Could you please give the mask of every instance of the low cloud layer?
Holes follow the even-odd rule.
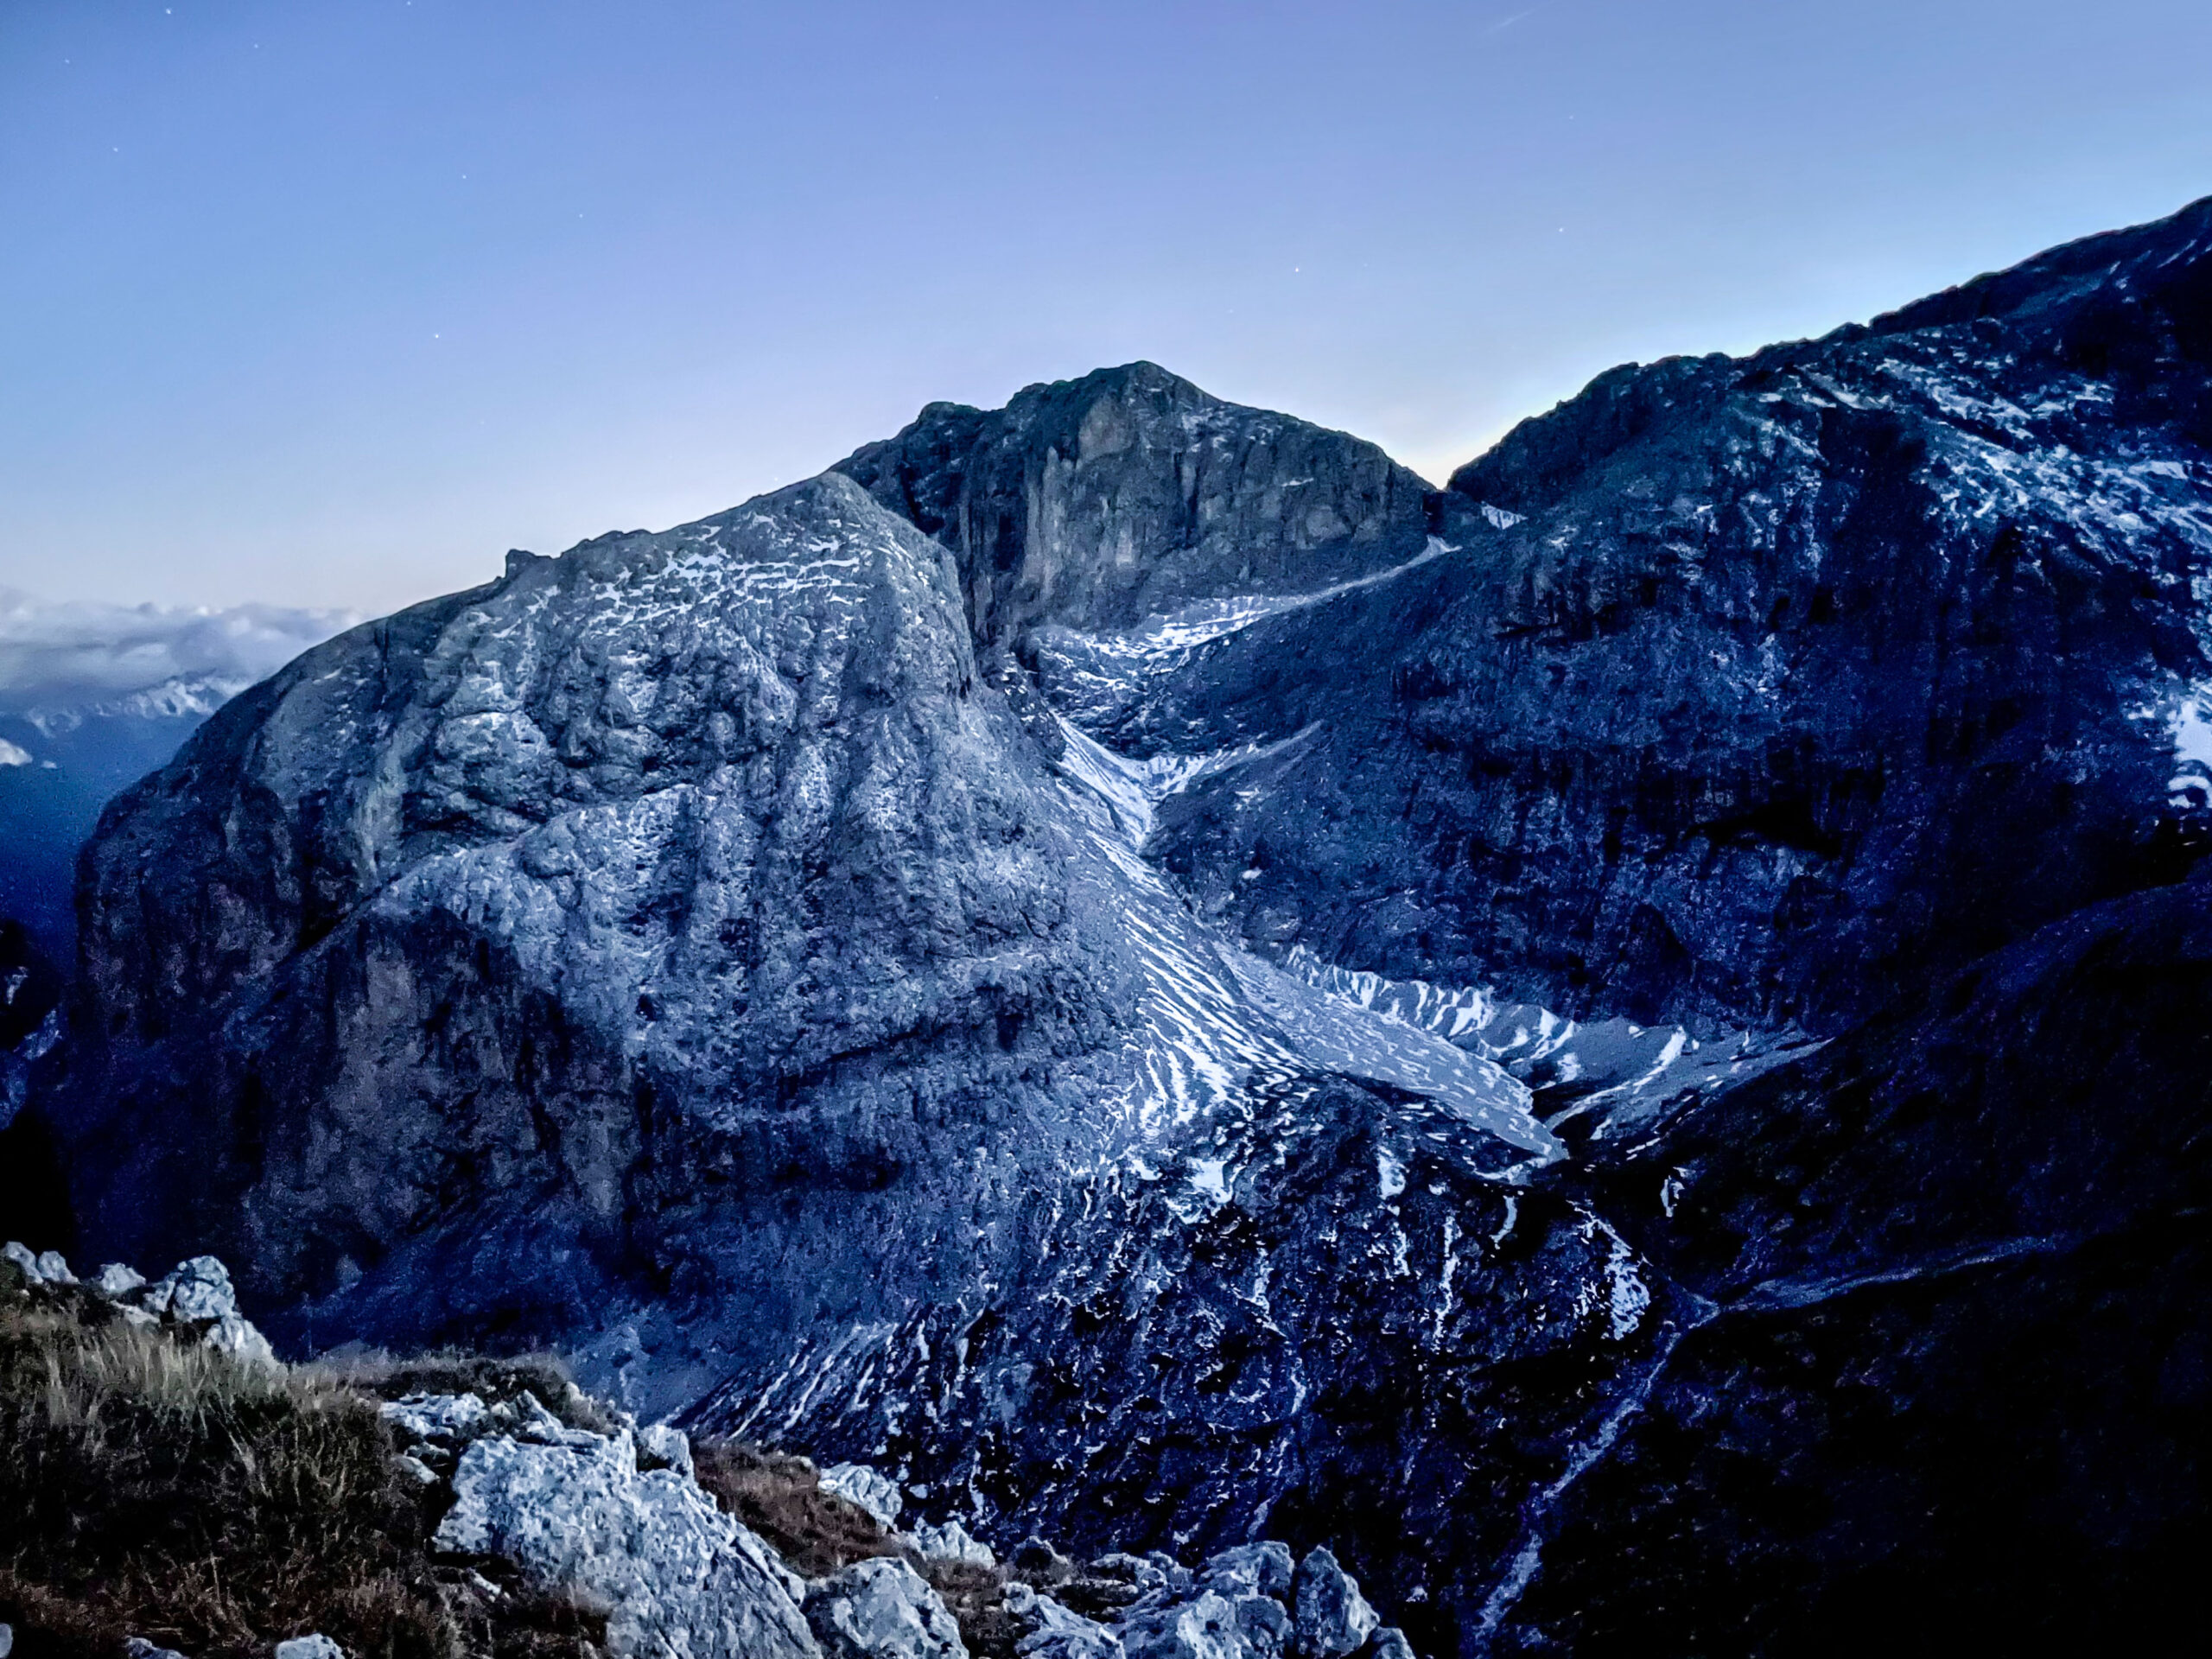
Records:
[[[360,620],[354,613],[246,605],[220,610],[45,601],[16,590],[0,588],[0,710],[67,708],[122,697],[177,682],[215,682],[232,691],[262,679],[312,645]]]

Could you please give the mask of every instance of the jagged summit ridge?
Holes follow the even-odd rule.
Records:
[[[2204,511],[2212,404],[2203,207],[2045,268],[2041,262],[1898,321],[1738,359],[1682,359],[1612,372],[1459,472],[1432,512],[1449,556],[1313,608],[1268,613],[1188,650],[1146,658],[1109,696],[1100,650],[1053,652],[1095,676],[1080,688],[1122,747],[1186,748],[1270,741],[1322,721],[1296,764],[1194,787],[1160,823],[1159,859],[1262,949],[1301,944],[1345,966],[1462,983],[1496,974],[1529,999],[1578,1016],[1840,1030],[1880,1003],[2090,900],[2186,872],[2212,836],[2196,733],[2212,702],[2212,527]]]
[[[1190,602],[1230,594],[1304,592],[1384,567],[1421,546],[1425,483],[1370,443],[1283,416],[1225,403],[1150,363],[1139,362],[1065,382],[1027,387],[998,411],[932,404],[900,435],[860,449],[836,467],[956,553],[979,647],[1019,649],[1025,631],[1047,622],[1075,627],[1126,626]]]

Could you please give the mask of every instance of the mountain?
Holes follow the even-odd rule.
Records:
[[[250,604],[219,610],[47,601],[0,588],[0,820],[8,829],[8,856],[0,861],[0,915],[24,924],[46,954],[65,963],[74,957],[75,932],[72,894],[76,856],[108,799],[172,757],[185,738],[216,708],[349,620],[333,613]]]
[[[131,1259],[217,1249],[279,1343],[557,1342],[637,1409],[892,1468],[925,1510],[1007,1543],[1034,1528],[1090,1549],[1329,1540],[1423,1652],[1594,1654],[2126,1639],[2181,1612],[2202,1527],[2212,1308],[2205,1237],[2212,730],[2212,201],[1808,343],[1615,371],[1432,490],[1361,440],[1218,401],[1143,363],[1023,392],[1000,412],[942,404],[817,479],[665,533],[609,536],[329,641],[234,702],[105,813],[81,866],[81,982],[24,1116],[49,1142],[86,1243]]]
[[[18,714],[0,714],[0,813],[10,827],[10,856],[0,868],[0,913],[22,920],[50,954],[66,960],[73,950],[74,922],[71,899],[76,852],[96,826],[101,808],[125,787],[171,758],[187,736],[243,683],[200,681],[169,683],[146,691],[72,707],[34,707]]]
[[[1141,363],[1065,383],[1027,388],[1000,411],[934,404],[894,439],[866,446],[835,467],[956,554],[972,634],[981,649],[1028,657],[1027,637],[1037,628],[1124,629],[1192,606],[1264,594],[1303,594],[1387,569],[1422,550],[1427,485],[1370,443],[1278,415],[1224,403],[1154,365]]]

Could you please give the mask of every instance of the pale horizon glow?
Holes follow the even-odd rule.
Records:
[[[1024,385],[1144,357],[1224,397],[1359,433],[1434,482],[1614,363],[1818,334],[2073,238],[2163,215],[2212,190],[2212,8],[2174,0],[2116,0],[2095,10],[2033,0],[1476,3],[1007,3],[607,6],[583,0],[171,0],[16,10],[0,34],[0,585],[61,601],[380,613],[493,577],[510,546],[553,553],[608,529],[664,528],[820,470],[940,398],[995,407]]]

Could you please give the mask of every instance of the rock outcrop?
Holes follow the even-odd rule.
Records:
[[[518,558],[505,581],[339,637],[219,713],[175,762],[116,804],[87,862],[84,1020],[53,1128],[67,1141],[79,1212],[121,1250],[153,1238],[207,1238],[245,1264],[279,1332],[424,1341],[498,1322],[548,1337],[600,1327],[616,1362],[668,1339],[666,1325],[621,1325],[620,1313],[699,1293],[746,1309],[724,1335],[765,1357],[794,1328],[880,1306],[891,1261],[907,1294],[973,1278],[990,1259],[1000,1190],[1020,1190],[1106,1131],[1083,1111],[1128,1003],[1112,951],[1086,943],[1054,784],[999,696],[978,682],[947,554],[834,476],[664,536],[610,537],[556,561]]]
[[[110,1303],[126,1323],[145,1329],[166,1327],[250,1364],[274,1366],[277,1361],[270,1343],[239,1312],[227,1268],[218,1258],[203,1255],[182,1262],[160,1281],[150,1283],[135,1269],[120,1262],[107,1262],[87,1287]],[[0,1258],[12,1262],[30,1283],[74,1287],[81,1282],[59,1251],[32,1252],[20,1240],[0,1244]]]
[[[807,1587],[805,1615],[828,1659],[969,1659],[957,1622],[936,1592],[905,1561],[880,1556],[856,1562]]]
[[[49,1052],[60,1036],[61,988],[60,975],[22,926],[12,920],[0,919],[0,1135],[4,1137],[28,1098],[30,1069]],[[0,1187],[0,1196],[14,1196]]]
[[[1421,550],[1427,485],[1370,443],[1281,415],[1225,403],[1149,363],[1137,363],[1068,382],[1028,387],[999,411],[933,404],[896,437],[864,447],[835,468],[954,552],[979,649],[1026,654],[1027,636],[1039,626],[1108,630],[1255,594],[1299,595],[1386,569]]]
[[[910,1541],[884,1530],[855,1548],[905,1553],[866,1554],[804,1582],[760,1537],[729,1516],[684,1468],[658,1465],[647,1444],[674,1431],[642,1429],[624,1414],[578,1395],[574,1403],[618,1421],[609,1432],[573,1426],[527,1390],[493,1405],[477,1395],[406,1394],[381,1406],[407,1466],[450,1497],[432,1541],[446,1561],[519,1568],[525,1584],[605,1611],[608,1648],[616,1655],[758,1656],[766,1659],[970,1659],[958,1618],[917,1567]],[[1010,1622],[1013,1653],[1067,1659],[1341,1659],[1405,1647],[1397,1631],[1382,1633],[1356,1582],[1321,1548],[1294,1567],[1288,1547],[1274,1540],[1223,1551],[1193,1571],[1166,1555],[1109,1555],[1084,1568],[1035,1537],[1019,1548],[1012,1573],[969,1557],[971,1609],[1003,1652]],[[843,1465],[841,1484],[867,1491],[884,1478],[862,1465]],[[1072,1611],[1052,1591],[1115,1609],[1103,1621]]]
[[[765,1543],[718,1509],[687,1474],[669,1468],[640,1471],[636,1443],[626,1428],[610,1436],[565,1427],[537,1402],[505,1433],[474,1433],[494,1426],[494,1416],[474,1395],[410,1400],[387,1409],[388,1419],[418,1444],[451,1453],[455,1441],[465,1441],[450,1478],[454,1502],[437,1527],[435,1546],[452,1554],[498,1557],[519,1567],[537,1587],[578,1594],[607,1608],[607,1648],[620,1659],[680,1654],[689,1659],[821,1659],[798,1601],[804,1587]]]
[[[887,1530],[894,1528],[905,1500],[894,1482],[865,1465],[849,1462],[825,1468],[820,1474],[821,1489],[849,1501],[865,1511]]]

